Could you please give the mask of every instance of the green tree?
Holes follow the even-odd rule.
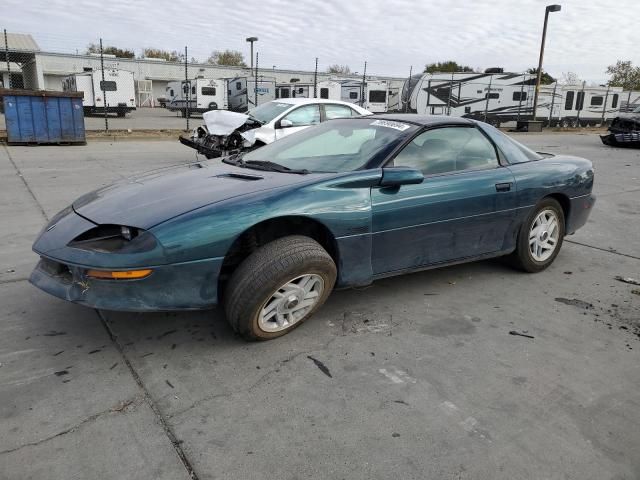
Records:
[[[134,58],[135,54],[132,50],[124,49],[119,48],[114,46],[103,46],[103,54],[114,55],[119,58]],[[89,54],[100,54],[100,44],[91,43],[87,46],[86,53]]]
[[[474,70],[471,66],[460,65],[454,61],[450,60],[448,61],[438,62],[427,64],[424,71],[425,73],[448,72],[474,72]]]
[[[347,65],[343,65],[333,64],[335,65],[330,65],[327,69],[327,73],[332,74],[345,75],[349,75],[351,74],[351,70],[349,66]]]
[[[142,58],[155,58],[162,59],[173,62],[179,61],[185,56],[182,54],[180,54],[176,51],[169,51],[160,49],[152,48],[145,48],[143,53]]]
[[[227,49],[223,51],[213,51],[210,56],[207,60],[207,64],[208,63],[216,65],[233,66],[242,67],[247,67],[241,52]]]
[[[542,72],[541,79],[541,83],[542,85],[546,85],[554,83],[557,80],[554,78],[543,69]],[[537,67],[533,67],[533,68],[528,68],[527,73],[534,75],[537,75],[538,69]]]
[[[610,77],[607,85],[611,86],[621,87],[625,90],[636,90],[640,89],[640,67],[634,67],[631,61],[626,61],[618,60],[615,65],[608,65],[606,72]]]

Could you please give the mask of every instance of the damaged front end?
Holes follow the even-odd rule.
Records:
[[[215,110],[203,113],[204,124],[194,129],[190,137],[180,136],[179,139],[182,144],[195,149],[209,159],[230,155],[254,148],[256,142],[254,130],[261,127],[262,123],[248,115],[224,110]]]
[[[640,112],[635,111],[630,115],[622,115],[614,118],[608,131],[612,133],[600,137],[603,143],[610,146],[626,148],[640,148]]]

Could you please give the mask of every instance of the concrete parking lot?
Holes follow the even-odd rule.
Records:
[[[174,141],[100,141],[74,147],[0,147],[0,400],[0,478],[13,479],[303,479],[640,479],[640,287],[617,281],[616,276],[640,278],[640,151],[608,149],[594,134],[530,134],[518,138],[538,150],[576,154],[594,160],[597,203],[587,226],[567,239],[555,263],[543,273],[528,275],[513,270],[497,259],[382,280],[365,289],[335,292],[317,315],[299,329],[276,341],[248,344],[235,337],[218,309],[213,312],[141,314],[99,312],[55,299],[33,288],[26,280],[37,259],[29,246],[48,218],[83,193],[135,172],[195,159],[192,151]],[[535,338],[510,335],[513,330]]]

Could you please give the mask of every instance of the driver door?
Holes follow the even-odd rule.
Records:
[[[393,165],[420,169],[426,177],[421,184],[389,188],[372,188],[373,271],[377,275],[490,254],[504,249],[505,241],[515,214],[515,180],[508,168],[500,166],[494,145],[475,127],[458,126],[436,128],[420,134],[395,157]]]
[[[320,108],[318,104],[304,105],[293,110],[280,119],[277,123],[275,131],[275,139],[277,140],[284,137],[302,130],[308,126],[315,125],[320,123]],[[292,125],[284,128],[279,125],[284,120],[291,121]]]

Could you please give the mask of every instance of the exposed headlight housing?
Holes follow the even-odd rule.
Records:
[[[104,225],[99,225],[86,231],[75,238],[67,245],[70,247],[92,251],[107,253],[136,253],[153,250],[157,244],[155,237],[151,233],[135,227],[119,225],[106,224]]]

